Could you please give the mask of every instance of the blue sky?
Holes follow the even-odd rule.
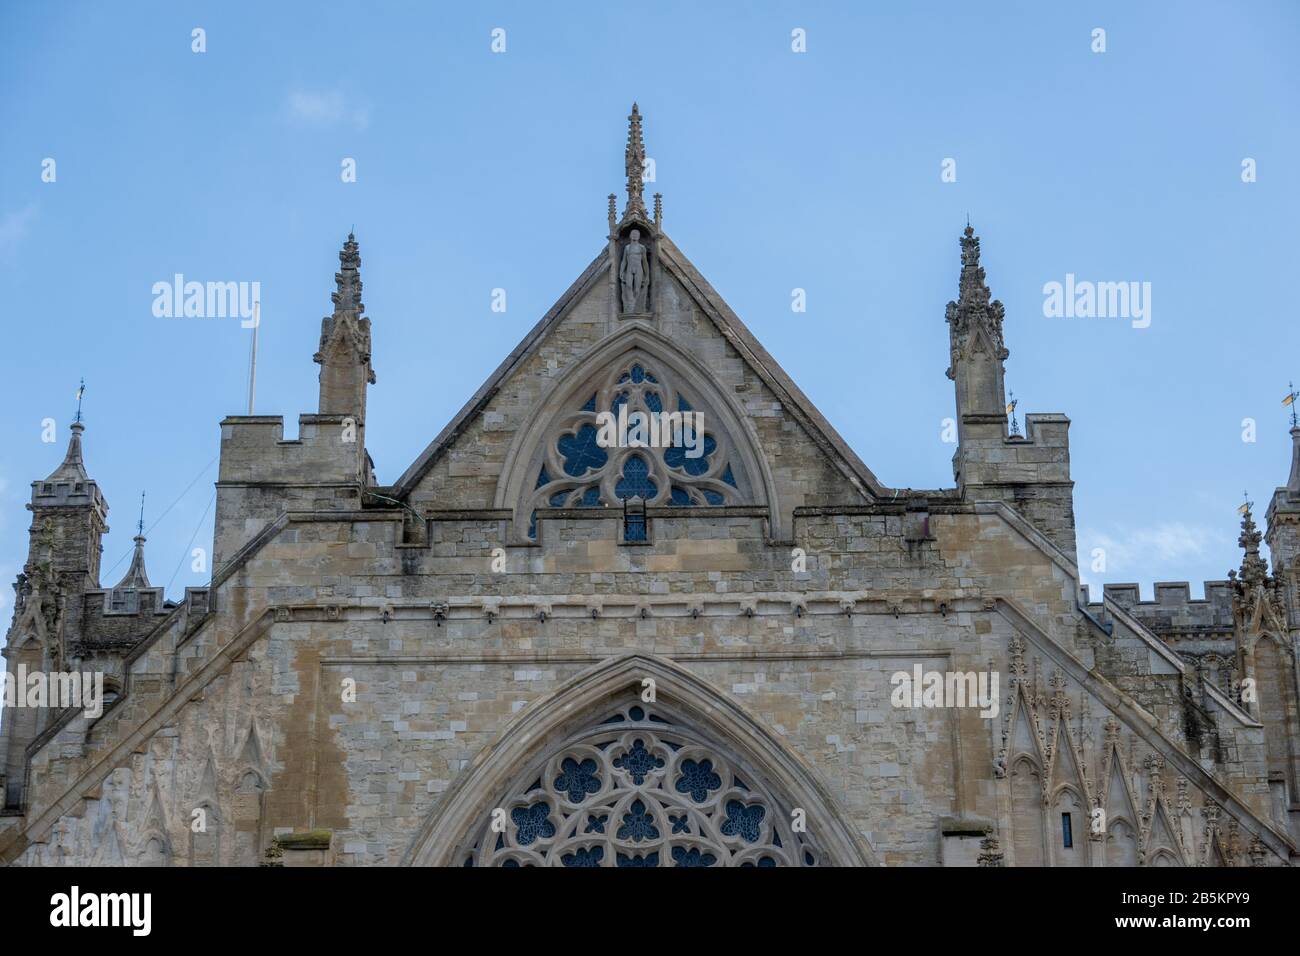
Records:
[[[257,412],[288,417],[316,407],[315,349],[342,238],[356,225],[379,384],[371,390],[367,439],[382,483],[393,481],[602,247],[606,194],[621,190],[626,113],[638,99],[665,209],[665,228],[878,476],[889,486],[951,486],[951,447],[940,440],[942,419],[954,413],[943,305],[956,294],[959,234],[968,213],[981,236],[991,292],[1007,305],[1008,384],[1026,410],[1069,414],[1081,557],[1104,545],[1108,569],[1090,581],[1164,580],[1221,578],[1238,561],[1236,508],[1245,489],[1262,507],[1289,469],[1285,384],[1300,379],[1295,310],[1300,7],[1293,3],[563,4],[564,18],[537,4],[166,3],[5,5],[0,19],[0,276],[9,306],[0,390],[0,577],[10,582],[26,557],[29,485],[61,460],[78,377],[85,376],[86,460],[112,505],[103,563],[106,586],[124,574],[141,489],[148,489],[149,574],[174,597],[207,577],[189,570],[188,541],[209,547],[219,419],[244,411],[249,334],[236,320],[155,318],[151,287],[178,272],[197,280],[260,282],[262,310]],[[1096,281],[1151,282],[1151,321],[1044,318],[1042,285],[1070,274]],[[41,420],[58,419],[58,443],[41,443]],[[507,289],[507,312],[491,312],[492,289]],[[791,313],[794,287],[806,289],[808,312]],[[357,182],[340,181],[343,158],[356,159]],[[806,30],[807,53],[791,52],[793,29]],[[1256,160],[1258,182],[1241,182],[1244,158]],[[206,30],[206,53],[191,52],[193,28]],[[506,52],[491,52],[491,30],[506,30]],[[945,158],[956,159],[957,182],[940,182]],[[1242,442],[1245,417],[1258,421],[1257,442]],[[43,159],[56,160],[56,182],[41,182]],[[1106,52],[1091,52],[1095,27],[1106,29]]]

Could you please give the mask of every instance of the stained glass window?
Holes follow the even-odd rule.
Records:
[[[747,771],[741,779],[736,758],[657,705],[646,706],[633,697],[595,720],[519,776],[519,782],[491,805],[507,808],[505,832],[495,834],[488,823],[468,852],[468,866],[648,867],[760,867],[814,865],[821,858],[808,833],[793,829],[794,814]]]
[[[640,359],[613,366],[604,378],[594,383],[583,405],[566,413],[545,443],[531,501],[527,503],[529,538],[537,537],[537,509],[608,507],[636,495],[650,506],[706,507],[745,503],[729,441],[710,415],[699,411],[670,374]],[[625,529],[624,540],[647,540],[644,518],[630,532]],[[637,443],[643,426],[648,436],[645,446]],[[597,410],[606,409],[612,414],[613,424]],[[627,435],[617,434],[620,422],[626,423]],[[672,406],[677,412],[664,414]]]

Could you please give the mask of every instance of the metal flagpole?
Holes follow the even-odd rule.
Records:
[[[256,369],[258,334],[260,323],[260,301],[253,301],[253,329],[251,346],[250,363],[248,405],[248,415],[252,416],[254,412]]]

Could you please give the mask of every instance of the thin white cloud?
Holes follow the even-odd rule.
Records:
[[[1127,529],[1112,533],[1082,528],[1079,537],[1079,553],[1081,577],[1095,592],[1103,581],[1131,581],[1146,583],[1170,578],[1167,569],[1184,563],[1222,556],[1225,570],[1234,560],[1233,542],[1219,532],[1209,528],[1174,522],[1146,528]],[[1105,568],[1093,571],[1094,564],[1101,558]]]
[[[295,120],[309,125],[325,127],[349,123],[357,129],[365,129],[369,122],[369,109],[363,105],[351,101],[341,93],[303,90],[294,90],[289,93],[287,100],[288,111]]]
[[[0,219],[0,253],[7,255],[16,252],[21,242],[29,233],[31,223],[35,220],[37,208],[36,203],[32,202],[21,209],[6,213]]]

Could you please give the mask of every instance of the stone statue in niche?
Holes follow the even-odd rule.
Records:
[[[622,308],[624,313],[641,313],[647,311],[646,305],[649,280],[648,260],[646,247],[639,242],[640,234],[639,230],[633,229],[630,234],[630,240],[624,248],[619,272]]]

